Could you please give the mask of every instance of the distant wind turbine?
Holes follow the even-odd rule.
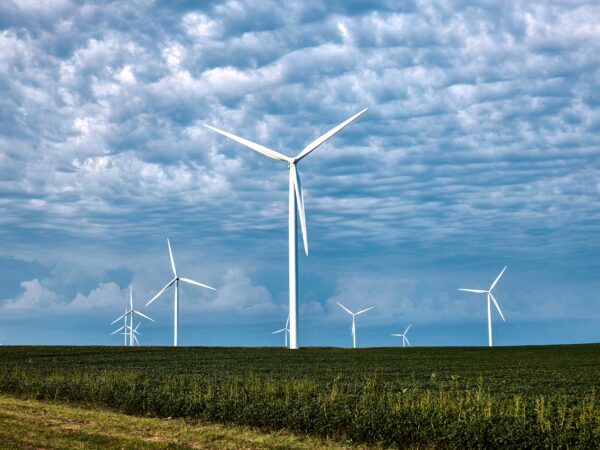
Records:
[[[130,284],[130,304],[129,309],[126,309],[125,313],[121,316],[114,320],[111,324],[114,324],[121,319],[125,317],[125,324],[129,331],[129,345],[132,346],[134,345],[134,333],[132,332],[133,328],[133,315],[136,314],[150,321],[154,322],[154,320],[139,311],[135,310],[133,306],[133,294],[132,287]],[[127,326],[127,318],[129,318],[130,323]]]
[[[352,316],[352,330],[353,344],[353,348],[356,348],[356,334],[355,317],[374,308],[375,307],[370,307],[362,310],[356,313],[354,313],[347,308],[343,305],[341,303],[337,302],[337,304]]]
[[[460,291],[469,292],[487,295],[487,305],[488,327],[489,346],[492,347],[492,332],[491,309],[492,300],[497,309],[503,321],[506,321],[499,306],[495,298],[492,293],[493,290],[507,268],[506,265],[502,270],[498,276],[494,281],[488,290],[462,289],[457,289]]]
[[[299,216],[305,252],[308,256],[308,246],[303,195],[297,163],[318,147],[330,139],[337,133],[367,111],[366,107],[361,111],[310,143],[295,157],[289,157],[279,152],[217,128],[206,124],[204,126],[270,158],[287,163],[289,171],[289,206],[288,221],[289,261],[289,301],[290,327],[290,349],[299,349],[298,334],[297,293],[298,288],[297,267],[297,218]]]
[[[177,274],[176,268],[171,248],[169,239],[167,239],[170,260],[174,278],[165,285],[152,299],[147,302],[146,307],[152,303],[160,296],[171,286],[175,283],[174,304],[174,346],[178,346],[178,327],[179,305],[179,281],[216,291],[216,289],[207,285],[188,278],[180,277]]]
[[[286,322],[285,328],[275,331],[272,334],[284,333],[285,339],[285,346],[287,349],[288,345],[288,335],[290,330],[289,329],[289,315]]]
[[[394,336],[403,337],[402,342],[404,348],[406,343],[409,347],[411,345],[406,335],[411,327],[411,324],[409,324],[409,325],[405,331],[403,332],[405,333],[397,334],[392,334],[390,335]]]

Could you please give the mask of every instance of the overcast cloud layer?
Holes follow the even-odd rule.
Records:
[[[287,311],[287,167],[204,129],[205,122],[295,156],[308,142],[367,106],[370,111],[300,163],[306,205],[310,257],[300,256],[301,345],[350,345],[349,318],[334,304],[339,301],[354,309],[376,306],[359,320],[360,345],[394,345],[390,335],[411,323],[414,345],[483,345],[487,342],[484,299],[456,292],[457,287],[487,288],[504,265],[510,265],[496,293],[508,322],[494,315],[496,344],[598,341],[600,325],[600,31],[598,2],[570,0],[497,2],[298,1],[210,2],[92,2],[8,0],[0,8],[0,343],[117,343],[108,324],[125,306],[128,284],[133,283],[139,307],[171,277],[165,238],[170,236],[181,273],[219,288],[217,294],[186,286],[182,291],[182,344],[275,345],[282,339],[269,333],[283,325]],[[168,295],[144,311],[158,321],[143,328],[143,343],[169,344],[172,301]]]

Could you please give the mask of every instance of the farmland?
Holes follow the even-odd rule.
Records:
[[[600,387],[600,345],[475,348],[381,348],[354,350],[323,348],[309,348],[294,352],[272,348],[181,348],[63,347],[0,347],[0,393],[12,396],[108,408],[133,415],[180,418],[241,426],[252,426],[267,431],[280,430],[338,440],[402,447],[502,446],[507,447],[597,447],[600,443],[600,411],[596,397]]]

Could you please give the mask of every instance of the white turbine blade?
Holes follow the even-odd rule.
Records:
[[[393,336],[401,337],[404,335],[402,334],[390,334]]]
[[[332,129],[307,145],[298,155],[294,160],[299,161],[309,154],[311,152],[331,138],[337,133],[356,119],[366,112],[368,108],[366,108],[361,111],[337,126]]]
[[[500,279],[507,268],[507,266],[505,266],[502,270],[498,276],[492,284],[489,290],[490,291],[492,291]]]
[[[335,302],[347,312],[352,315],[354,315],[354,313],[353,313],[348,309],[340,303],[339,302]]]
[[[151,300],[146,303],[146,307],[150,305],[153,302],[169,288],[176,280],[176,278],[175,278],[172,280],[159,291]]]
[[[135,332],[139,334],[137,331],[140,326],[142,322],[138,322],[138,323],[134,329],[134,333]]]
[[[289,327],[289,322],[290,318],[288,314],[288,317],[286,321],[285,329],[287,330]]]
[[[501,310],[498,303],[497,302],[494,296],[493,296],[490,291],[490,296],[499,313],[504,322],[505,320],[505,319]]]
[[[368,311],[374,308],[375,307],[371,307],[364,309],[354,314],[357,315],[358,315]]]
[[[403,339],[405,339],[408,345],[410,346],[411,345],[410,342],[406,336],[404,336]]]
[[[352,336],[355,336],[356,331],[355,322],[353,319],[352,328]]]
[[[133,338],[136,345],[137,344],[139,347],[139,342],[136,336],[134,334]]]
[[[125,326],[121,326],[120,328],[112,332],[111,335],[113,335],[119,332],[125,328]]]
[[[133,310],[133,298],[132,289],[132,285],[130,285],[130,310]]]
[[[283,332],[288,330],[285,328],[283,329],[278,330],[274,332],[271,333],[274,334],[280,333]]]
[[[169,239],[167,238],[169,254],[173,273],[175,277],[177,277],[176,268],[172,252]]]
[[[292,162],[292,159],[276,151],[263,146],[241,137],[237,136],[233,134],[219,129],[208,124],[204,124],[205,127],[210,129],[235,141],[260,153],[264,155],[273,159],[284,161],[290,163]]]
[[[116,323],[117,322],[121,319],[128,315],[130,312],[131,311],[127,311],[122,315],[118,317],[118,318],[111,322],[111,325]]]
[[[290,168],[291,173],[290,174],[293,178],[293,180],[298,208],[298,212],[300,220],[301,229],[305,251],[306,255],[308,255],[308,251],[307,234],[305,214],[303,194],[301,187],[300,177],[297,169],[295,165],[291,165]]]
[[[140,312],[136,310],[135,310],[132,312],[140,316],[153,322],[154,322],[154,319],[151,318]],[[139,327],[139,324],[138,325]]]
[[[412,324],[409,324],[409,325],[405,331],[404,334],[406,334],[409,330],[410,329]]]
[[[190,279],[186,278],[182,278],[180,277],[179,279],[184,282],[206,288],[211,290],[216,291],[216,289],[212,287]]]
[[[467,292],[471,292],[475,293],[484,294],[488,292],[484,290],[467,289],[464,289],[460,288],[457,290]]]

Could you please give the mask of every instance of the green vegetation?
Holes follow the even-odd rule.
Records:
[[[283,349],[232,348],[12,347],[0,348],[0,392],[23,397],[109,407],[129,414],[173,417],[258,427],[264,430],[282,430],[340,440],[401,447],[429,447],[598,448],[600,444],[600,410],[596,396],[600,383],[600,345],[494,348],[398,348],[353,350],[307,348],[294,353]]]
[[[184,449],[191,448],[214,449],[272,449],[276,448],[313,449],[333,449],[350,448],[347,444],[343,446],[335,442],[295,436],[289,433],[279,432],[263,433],[247,427],[200,423],[189,423],[181,419],[169,420],[132,416],[96,408],[92,409],[72,406],[50,402],[23,400],[0,396],[0,448],[95,449],[117,448],[122,449]]]

